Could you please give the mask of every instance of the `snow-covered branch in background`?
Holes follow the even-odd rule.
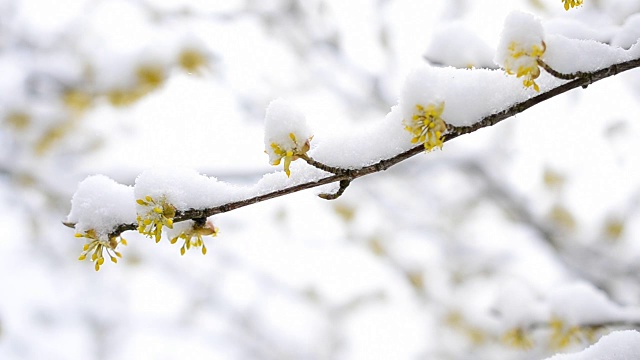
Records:
[[[514,284],[503,289],[494,304],[493,309],[499,318],[503,320],[502,341],[507,344],[516,348],[529,349],[535,345],[534,336],[535,332],[545,332],[549,348],[559,350],[567,348],[572,343],[592,343],[598,330],[605,328],[640,327],[640,311],[635,307],[625,307],[611,301],[603,291],[586,282],[579,282],[568,286],[556,289],[542,299],[520,284]]]
[[[335,183],[340,184],[337,192],[319,195],[326,199],[334,199],[342,194],[350,182],[360,177],[384,170],[419,153],[442,147],[444,143],[457,137],[497,123],[555,96],[640,66],[640,42],[636,43],[627,50],[594,41],[575,40],[556,35],[545,35],[539,20],[528,14],[517,12],[507,18],[495,62],[505,70],[440,68],[425,66],[414,71],[408,76],[399,102],[382,121],[364,126],[357,134],[343,134],[316,144],[303,114],[285,101],[280,99],[271,103],[266,112],[265,131],[265,150],[272,165],[278,165],[284,159],[284,171],[265,175],[256,185],[240,187],[198,173],[192,169],[171,168],[147,170],[138,177],[133,187],[120,184],[101,175],[89,177],[81,183],[72,200],[72,208],[65,223],[75,228],[77,236],[88,240],[79,259],[85,259],[89,253],[97,271],[104,262],[104,251],[115,263],[120,255],[116,247],[127,242],[122,236],[125,231],[136,230],[158,242],[166,228],[170,242],[182,239],[181,254],[192,247],[206,249],[202,236],[218,234],[218,230],[208,217],[277,197],[303,190]],[[307,163],[294,162],[300,159]]]
[[[640,333],[633,330],[618,331],[602,337],[597,343],[578,353],[570,354],[562,354],[554,355],[546,360],[586,360],[597,359],[620,360],[635,360],[640,352]]]

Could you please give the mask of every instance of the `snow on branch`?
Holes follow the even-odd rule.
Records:
[[[86,237],[88,241],[80,258],[84,259],[90,252],[97,271],[104,261],[104,251],[115,263],[120,255],[115,249],[120,244],[127,244],[122,235],[126,231],[135,230],[159,242],[165,230],[171,243],[182,240],[181,254],[193,247],[206,252],[203,236],[217,235],[218,230],[208,217],[303,190],[336,183],[340,186],[335,192],[319,195],[325,199],[334,199],[340,196],[355,179],[384,170],[420,153],[442,148],[445,143],[455,138],[498,123],[550,98],[640,66],[640,40],[627,50],[594,41],[574,40],[555,35],[545,35],[539,20],[528,14],[516,12],[507,18],[495,60],[504,70],[421,67],[411,73],[406,80],[399,102],[382,121],[361,127],[356,134],[343,134],[316,144],[303,113],[282,99],[272,102],[266,111],[265,130],[265,150],[271,165],[278,165],[284,160],[284,171],[265,175],[256,185],[242,187],[222,182],[189,169],[173,168],[147,170],[138,177],[133,187],[118,184],[103,176],[89,177],[81,183],[72,200],[72,208],[65,224],[76,229],[76,237]]]
[[[580,352],[571,354],[556,354],[546,360],[580,360],[597,359],[620,360],[629,360],[636,359],[640,350],[640,332],[633,330],[627,330],[625,331],[615,331],[603,337],[595,344]]]

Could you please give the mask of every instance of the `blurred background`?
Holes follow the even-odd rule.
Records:
[[[640,3],[634,0],[586,0],[582,7],[566,12],[559,0],[423,0],[240,0],[236,1],[160,0],[1,0],[0,9],[0,359],[540,359],[560,351],[578,351],[614,329],[640,327],[640,243],[640,143],[640,73],[635,70],[559,96],[498,125],[446,143],[444,150],[417,156],[385,172],[356,180],[338,201],[321,200],[312,189],[215,216],[220,236],[206,240],[208,255],[192,252],[180,257],[179,247],[128,232],[122,260],[95,272],[90,262],[77,260],[84,242],[62,225],[78,182],[91,174],[101,173],[129,185],[141,171],[154,166],[187,166],[230,183],[251,185],[277,168],[269,166],[262,138],[264,111],[271,100],[283,96],[306,114],[319,142],[333,131],[381,120],[397,102],[402,83],[411,68],[430,62],[435,66],[490,67],[504,17],[514,9],[531,12],[545,20],[546,31],[606,42],[638,22]]]

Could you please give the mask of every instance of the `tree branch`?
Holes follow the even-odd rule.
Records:
[[[584,329],[590,329],[595,330],[604,328],[621,327],[640,329],[640,321],[633,319],[601,319],[603,320],[574,324],[566,324],[571,327],[576,327]],[[523,327],[523,330],[531,331],[533,330],[550,328],[554,326],[549,322],[535,322]]]
[[[447,126],[450,133],[446,135],[445,142],[461,135],[473,132],[481,128],[495,125],[505,119],[522,112],[544,101],[578,87],[586,88],[590,84],[625,71],[640,67],[640,59],[635,59],[613,65],[591,73],[577,73],[572,75],[580,76],[575,79],[520,103],[515,104],[509,108],[497,113],[488,116],[470,126],[463,127]]]
[[[341,182],[340,188],[336,194],[324,194],[324,198],[331,199],[340,196],[350,182],[360,177],[385,170],[424,151],[424,146],[420,144],[408,150],[398,154],[390,158],[381,160],[374,164],[355,169],[341,169],[322,164],[308,157],[303,158],[308,164],[334,174],[315,181],[300,184],[268,193],[206,209],[191,209],[183,211],[177,211],[173,222],[179,222],[193,219],[204,218],[214,215],[231,211],[243,207],[292,193],[336,182]],[[640,58],[612,65],[594,72],[569,74],[577,78],[548,91],[516,104],[502,111],[487,116],[470,126],[456,126],[448,125],[443,141],[447,142],[463,135],[471,133],[480,129],[494,125],[510,117],[520,113],[544,101],[579,87],[585,88],[592,83],[640,66]],[[122,232],[137,229],[137,224],[121,224],[109,235],[118,237]],[[544,63],[543,68],[547,69],[549,67]],[[64,224],[69,226],[74,224]]]

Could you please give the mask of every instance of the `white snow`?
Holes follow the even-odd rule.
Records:
[[[359,122],[347,128],[327,132],[323,138],[319,140],[316,148],[312,149],[310,155],[315,159],[330,165],[345,168],[355,168],[372,164],[382,159],[391,157],[416,145],[410,143],[411,135],[408,131],[405,131],[402,122],[400,107],[394,106],[384,119],[374,119],[369,122]]]
[[[219,181],[215,178],[202,175],[190,168],[172,167],[160,167],[147,170],[138,176],[135,182],[134,193],[136,199],[144,199],[147,195],[155,200],[164,199],[178,210],[186,210],[192,208],[198,209],[210,207],[237,200],[243,196],[243,188]]]
[[[551,313],[556,317],[573,325],[587,324],[597,324],[605,322],[626,320],[629,321],[637,321],[640,317],[640,310],[631,308],[625,308],[611,301],[604,292],[596,288],[592,284],[581,282],[578,283],[564,284],[550,294],[548,301]]]
[[[426,51],[424,57],[435,65],[440,65],[451,66],[459,68],[494,68],[495,64],[493,62],[494,50],[472,30],[459,21],[455,21],[444,25],[436,30],[433,35],[431,42]]]
[[[548,319],[548,307],[543,302],[538,294],[535,294],[530,284],[526,284],[521,281],[512,280],[502,285],[497,292],[495,302],[493,307],[498,314],[504,325],[504,330],[508,330],[529,325],[529,324]]]
[[[571,354],[559,354],[546,359],[549,360],[637,360],[640,353],[640,333],[634,330],[628,330],[626,331],[616,331],[604,336],[595,344],[580,352]]]
[[[98,236],[105,236],[114,230],[118,225],[122,224],[135,223],[136,218],[134,197],[132,187],[120,184],[109,178],[103,175],[94,175],[88,177],[79,184],[77,190],[73,196],[71,202],[71,209],[66,222],[76,223],[75,228],[77,233],[83,233],[91,229],[95,230]]]
[[[282,151],[294,150],[301,150],[307,140],[311,139],[313,135],[306,122],[304,114],[284,99],[276,99],[270,103],[266,110],[265,123],[265,132],[264,137],[265,151],[269,156],[269,162],[273,164],[279,161],[282,156],[275,151],[273,144],[277,145]]]
[[[596,71],[616,63],[627,61],[637,57],[636,51],[637,47],[632,48],[628,50],[591,40],[584,40],[570,39],[560,35],[548,35],[545,39],[547,46],[546,51],[542,59],[554,69],[561,72],[568,73]]]
[[[619,31],[618,27],[612,25],[606,26],[598,26],[599,24],[595,24],[584,19],[565,17],[559,17],[557,18],[545,19],[542,23],[545,33],[548,34],[561,35],[572,39],[593,40],[605,43],[606,42],[610,42],[612,37]]]
[[[637,13],[628,17],[621,28],[611,41],[611,45],[621,47],[626,49],[630,48],[633,44],[637,44],[640,40],[640,13]]]
[[[247,190],[247,194],[254,195],[260,195],[279,190],[289,187],[317,180],[322,177],[327,175],[327,173],[309,165],[301,161],[296,161],[291,164],[291,176],[287,177],[283,171],[278,171],[263,175],[261,179],[255,184],[246,188]]]
[[[436,68],[424,66],[413,71],[408,77],[403,89],[399,104],[403,119],[410,119],[413,115],[417,104],[425,106],[444,102],[444,110],[441,117],[446,123],[457,126],[469,126],[486,116],[505,109],[517,102],[525,100],[536,93],[532,90],[528,90],[523,87],[522,81],[513,76],[508,76],[502,70],[476,69]]]

